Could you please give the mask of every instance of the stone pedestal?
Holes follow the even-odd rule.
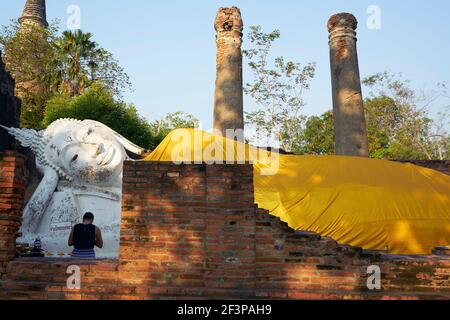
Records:
[[[242,53],[241,49],[243,25],[239,9],[235,7],[229,8],[221,8],[218,10],[215,22],[217,53],[217,71],[215,89],[214,114],[214,129],[219,130],[225,137],[227,129],[244,129],[243,110],[243,87],[242,64]]]
[[[336,155],[369,157],[367,133],[364,111],[358,62],[356,43],[357,40],[356,35],[357,21],[355,17],[347,12],[331,16],[328,23],[330,54],[332,86],[333,92],[333,106],[335,133]]]

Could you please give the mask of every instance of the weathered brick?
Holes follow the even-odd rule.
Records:
[[[47,259],[33,260],[14,260],[14,234],[20,225],[20,201],[23,191],[19,167],[23,161],[15,159],[11,152],[7,157],[13,175],[0,176],[0,297],[28,299],[46,298],[57,299],[241,298],[330,299],[415,299],[427,297],[450,297],[449,289],[450,259],[444,256],[416,258],[388,259],[375,255],[368,259],[361,249],[339,244],[332,239],[305,232],[295,232],[279,219],[253,204],[253,170],[251,165],[177,165],[170,163],[148,162],[125,162],[120,255],[119,260],[76,261]],[[371,264],[380,264],[383,271],[383,292],[375,294],[366,289],[367,267]],[[79,264],[82,270],[82,288],[76,292],[66,288],[66,269],[69,264]]]

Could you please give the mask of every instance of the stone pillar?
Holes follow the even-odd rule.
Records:
[[[242,54],[241,50],[242,38],[243,24],[240,11],[236,6],[229,8],[221,8],[218,10],[215,22],[217,53],[216,79],[215,90],[214,113],[214,122],[213,127],[221,132],[225,137],[226,129],[244,129],[243,110],[243,87],[242,64]]]
[[[341,13],[332,16],[328,22],[330,53],[332,86],[333,94],[333,105],[336,155],[369,157],[367,133],[364,111],[358,62],[356,43],[357,39],[356,36],[357,20],[352,14],[346,13]]]
[[[37,25],[41,27],[48,27],[48,24],[46,14],[46,0],[27,0],[21,17],[19,18],[19,22],[22,26],[28,24]]]

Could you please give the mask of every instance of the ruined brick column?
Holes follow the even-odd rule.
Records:
[[[41,27],[48,27],[48,24],[46,14],[46,0],[27,0],[22,15],[19,19],[20,24],[22,25],[30,24],[37,25]]]
[[[225,137],[226,129],[244,129],[243,112],[243,87],[242,64],[242,54],[241,50],[242,38],[243,24],[240,11],[236,6],[229,8],[221,8],[218,10],[215,22],[217,53],[217,69],[215,89],[214,114],[214,122],[213,127],[221,132]]]
[[[16,151],[0,150],[0,273],[4,272],[4,262],[14,259],[15,255],[16,234],[21,224],[22,210],[24,205],[25,187],[24,171],[25,165],[25,157]]]
[[[352,14],[346,13],[341,13],[332,16],[328,22],[330,53],[332,86],[333,92],[333,105],[336,153],[337,155],[369,157],[367,133],[364,111],[358,62],[356,43],[357,39],[356,36],[357,20]]]

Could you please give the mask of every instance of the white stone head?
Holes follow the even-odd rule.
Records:
[[[125,149],[139,155],[143,154],[145,151],[105,125],[99,122],[91,120],[60,119],[53,122],[45,131],[36,131],[32,129],[4,128],[11,134],[25,147],[30,147],[35,155],[39,166],[44,167],[49,167],[56,171],[60,177],[73,183],[105,185],[114,185],[121,173],[123,162],[127,157]]]
[[[102,123],[91,120],[59,119],[52,123],[47,129],[40,131],[29,129],[9,128],[3,127],[20,142],[22,146],[30,148],[36,157],[37,168],[43,173],[43,179],[24,209],[23,218],[23,226],[30,231],[35,230],[45,211],[59,182],[63,182],[68,188],[102,188],[111,190],[121,187],[122,179],[123,162],[127,157],[126,150],[141,156],[145,151]]]
[[[98,122],[90,120],[80,121],[69,119],[62,119],[54,122],[46,129],[43,136],[48,142],[45,149],[45,153],[48,159],[64,172],[65,176],[74,183],[89,184],[94,184],[102,186],[113,186],[117,183],[117,179],[121,178],[123,162],[127,157],[125,149],[137,154],[143,154],[144,150],[129,141],[119,134],[108,127]]]

